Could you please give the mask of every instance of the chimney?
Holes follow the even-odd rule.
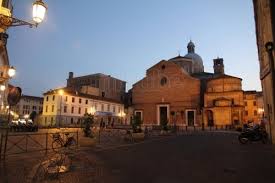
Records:
[[[73,77],[73,72],[69,72],[69,79],[72,79]]]
[[[224,74],[224,69],[223,58],[216,58],[218,59],[213,59],[214,64],[213,69],[214,67],[214,74]]]

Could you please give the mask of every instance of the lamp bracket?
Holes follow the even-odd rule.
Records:
[[[29,22],[22,20],[21,20],[17,18],[8,16],[1,14],[0,15],[0,20],[1,26],[6,27],[4,28],[19,26],[29,26],[30,28],[37,27],[38,24],[37,23]]]

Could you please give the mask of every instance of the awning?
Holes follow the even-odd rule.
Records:
[[[104,112],[99,111],[95,112],[95,115],[98,116],[114,116],[114,113],[110,112]]]

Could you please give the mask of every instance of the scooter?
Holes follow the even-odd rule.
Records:
[[[249,141],[251,142],[258,141],[262,141],[263,144],[266,144],[268,141],[268,135],[266,131],[258,125],[254,126],[256,127],[250,128],[245,128],[238,137],[238,139],[241,144],[245,144]]]

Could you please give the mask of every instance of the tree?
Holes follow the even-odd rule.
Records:
[[[34,122],[35,119],[37,115],[37,112],[36,111],[32,111],[30,115],[29,116],[30,119]]]
[[[162,130],[167,131],[168,129],[168,121],[166,120],[162,120],[161,119],[160,124],[162,128]]]
[[[94,116],[91,114],[86,113],[83,118],[83,123],[84,127],[83,125],[83,130],[85,137],[91,137],[92,135],[92,133],[91,128],[94,123]]]
[[[140,117],[135,115],[133,118],[131,123],[134,134],[135,133],[141,132],[141,126],[142,122],[140,118]]]

